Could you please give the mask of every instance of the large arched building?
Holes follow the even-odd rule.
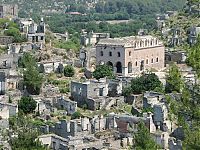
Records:
[[[109,38],[100,40],[98,44],[96,46],[96,55],[97,65],[104,64],[110,65],[113,69],[114,72],[119,75],[126,76],[131,76],[139,74],[144,71],[146,70],[150,70],[153,68],[156,70],[160,70],[164,68],[164,55],[165,49],[163,43],[159,41],[156,37],[151,36],[147,35],[149,36],[135,36],[119,38]]]

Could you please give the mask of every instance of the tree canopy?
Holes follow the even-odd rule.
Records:
[[[113,72],[111,67],[107,65],[99,65],[99,67],[98,65],[93,73],[94,78],[98,79],[99,80],[101,78],[107,77],[110,78],[114,77]]]
[[[32,120],[30,117],[25,116],[20,113],[17,116],[9,118],[9,122],[10,128],[17,136],[13,137],[9,142],[12,149],[13,150],[47,150],[41,143],[41,142],[37,140],[38,136],[39,136],[39,132],[37,130],[33,125]]]
[[[178,68],[175,64],[172,64],[169,69],[169,70],[166,80],[166,85],[165,90],[167,93],[171,93],[171,92],[175,91],[179,93],[182,88],[183,84],[182,80],[181,73]]]
[[[155,90],[157,88],[162,88],[162,84],[158,77],[155,73],[153,73],[149,72],[151,73],[146,73],[139,77],[137,77],[134,79],[132,79],[131,84],[132,93],[135,94],[139,94],[144,92],[147,91]]]
[[[134,135],[135,144],[133,148],[135,148],[137,150],[155,150],[159,148],[159,144],[158,146],[154,140],[153,140],[151,135],[149,131],[143,122],[140,122],[138,125],[138,130]]]
[[[37,104],[35,100],[31,97],[22,97],[19,102],[18,104],[19,110],[20,110],[24,113],[26,114],[31,113],[33,113],[36,108],[36,104]]]
[[[18,64],[25,68],[23,72],[24,86],[25,86],[27,91],[31,94],[36,94],[37,96],[40,92],[40,90],[42,85],[42,81],[43,79],[42,75],[40,75],[36,62],[33,56],[29,53],[25,53],[23,57],[22,56],[20,63]]]
[[[188,51],[188,55],[187,60],[186,59],[188,65],[192,66],[193,68],[197,73],[198,77],[200,77],[200,60],[199,62],[200,58],[200,52],[199,54],[200,46],[200,35],[197,40],[197,43],[191,47]]]

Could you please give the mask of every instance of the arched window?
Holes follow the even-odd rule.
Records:
[[[118,54],[118,57],[122,57],[121,56],[120,52],[116,53]]]
[[[116,73],[122,73],[122,63],[121,62],[117,62],[116,65],[117,70]]]
[[[156,59],[156,62],[160,61],[159,60],[158,56]]]
[[[129,56],[131,56],[131,51],[129,51]]]
[[[145,40],[145,47],[149,46],[148,45],[147,40]]]
[[[147,58],[146,60],[146,64],[148,64],[149,63]]]
[[[140,41],[140,47],[142,47],[142,41]]]
[[[158,39],[156,39],[156,45],[158,45]]]
[[[103,51],[101,51],[100,54],[100,56],[103,56]]]
[[[132,63],[130,61],[128,64],[128,73],[132,73]]]
[[[152,64],[154,61],[152,57],[151,62]]]
[[[136,60],[135,65],[136,67],[138,64]]]
[[[109,56],[112,56],[112,52],[109,52]]]
[[[153,45],[153,41],[151,39],[150,45],[152,46]]]

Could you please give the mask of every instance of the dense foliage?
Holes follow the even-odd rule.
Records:
[[[182,80],[181,73],[178,68],[174,63],[172,66],[170,66],[168,74],[166,80],[166,84],[165,91],[168,93],[170,93],[174,91],[176,92],[180,92],[182,87],[182,83],[183,85]]]
[[[137,94],[143,93],[143,92],[147,91],[156,90],[154,89],[162,87],[162,84],[158,77],[155,73],[146,73],[148,74],[144,74],[141,76],[136,78],[131,81],[131,85],[132,93]]]
[[[74,112],[71,116],[71,119],[78,119],[83,116],[82,115],[81,113],[77,111],[78,112]]]
[[[156,143],[152,138],[150,133],[148,129],[143,122],[140,122],[138,125],[138,131],[134,136],[135,143],[134,148],[134,149],[139,150],[155,150],[159,148],[159,147]]]
[[[193,68],[197,73],[198,77],[200,77],[200,60],[199,62],[200,58],[200,52],[199,54],[200,46],[200,36],[199,36],[196,44],[191,47],[188,51],[188,55],[187,60],[188,65],[192,66]]]
[[[169,107],[170,109],[170,113],[174,115],[178,122],[178,125],[183,128],[184,133],[183,142],[183,149],[199,149],[200,137],[199,139],[200,133],[200,126],[199,122],[200,118],[200,111],[199,109],[200,105],[199,101],[200,97],[199,89],[200,91],[199,85],[195,84],[195,85],[185,83],[185,84],[182,91],[181,92],[181,97],[179,98],[177,97],[176,99],[168,98]]]
[[[26,68],[24,69],[23,73],[24,85],[29,94],[34,94],[38,95],[40,92],[40,91],[42,84],[43,77],[40,74],[35,60],[33,56],[29,53],[25,53],[21,59],[20,63],[18,64]]]
[[[12,149],[13,150],[46,150],[48,149],[41,145],[41,142],[38,141],[37,138],[39,134],[39,133],[35,127],[33,126],[32,119],[28,117],[24,116],[21,114],[19,114],[19,115],[15,117],[9,118],[9,123],[10,127],[16,136],[12,138],[11,139],[9,142]]]
[[[0,32],[1,32],[0,34],[3,33],[3,35],[10,36],[12,36],[14,41],[12,42],[23,42],[27,40],[25,36],[21,35],[19,28],[19,26],[15,23],[6,19],[1,19],[0,17]]]
[[[98,65],[93,73],[94,78],[98,79],[99,80],[101,78],[107,77],[110,78],[114,77],[112,68],[110,66],[106,65],[99,65],[99,67]]]
[[[36,104],[37,104],[35,100],[31,97],[22,97],[19,102],[18,104],[19,110],[26,114],[33,113],[36,108]]]
[[[69,77],[73,77],[75,73],[75,70],[73,66],[69,65],[68,65],[64,67],[64,76]]]

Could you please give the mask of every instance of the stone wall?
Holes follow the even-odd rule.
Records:
[[[13,37],[9,36],[0,36],[0,45],[4,45],[11,44],[13,41]]]

